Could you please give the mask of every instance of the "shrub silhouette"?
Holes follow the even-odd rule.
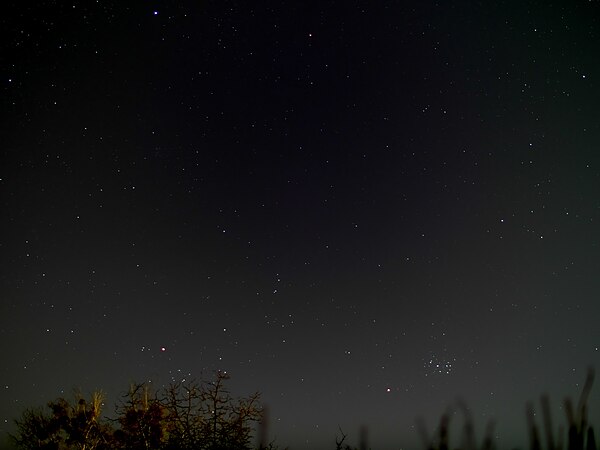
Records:
[[[579,400],[577,408],[575,410],[571,399],[567,397],[564,401],[564,406],[568,427],[567,450],[597,450],[593,427],[588,426],[587,415],[587,403],[594,379],[595,375],[594,368],[588,368],[586,379]],[[544,426],[547,446],[547,450],[563,450],[564,428],[559,426],[557,439],[555,441],[552,423],[552,419],[550,407],[550,401],[547,395],[542,395],[541,400]],[[528,403],[526,407],[526,412],[528,423],[531,450],[542,450],[542,446],[541,442],[539,429],[534,419],[535,413],[533,403]]]
[[[263,411],[259,404],[259,394],[255,393],[247,397],[234,399],[225,385],[230,376],[223,372],[218,372],[214,380],[208,383],[183,383],[171,385],[166,391],[163,400],[163,405],[166,411],[166,431],[169,437],[169,448],[198,448],[215,450],[222,449],[240,450],[250,448],[253,428],[252,424],[261,420]]]
[[[88,402],[80,395],[76,395],[74,404],[63,398],[48,403],[49,413],[39,409],[27,409],[16,422],[18,432],[13,438],[18,447],[30,449],[36,448],[45,449],[73,449],[88,450],[109,448],[112,432],[111,427],[101,422],[100,414],[104,396],[101,392],[94,392]]]
[[[260,423],[263,428],[259,445],[260,450],[274,450],[278,447],[272,442],[267,444],[265,410],[260,404],[260,396],[257,392],[247,397],[233,398],[226,385],[230,375],[218,371],[212,381],[174,383],[159,392],[151,392],[147,384],[133,384],[116,409],[117,418],[112,420],[101,416],[104,396],[101,392],[94,392],[87,401],[81,394],[76,394],[73,402],[62,398],[49,402],[46,408],[31,408],[24,411],[20,418],[16,420],[17,432],[11,437],[18,447],[24,449],[68,450],[148,449],[165,450],[250,450],[255,424]],[[544,394],[541,399],[544,438],[547,450],[598,450],[593,427],[588,424],[587,403],[594,378],[594,370],[590,367],[576,409],[572,400],[567,398],[563,401],[567,423],[567,436],[565,448],[565,427],[559,427],[555,437],[549,398]],[[456,404],[464,417],[461,445],[462,450],[494,450],[494,422],[489,422],[481,446],[476,443],[473,418],[463,401]],[[453,410],[449,409],[442,415],[436,433],[430,435],[423,420],[418,420],[418,428],[426,450],[451,450],[449,427]],[[542,434],[535,420],[534,403],[526,404],[526,416],[529,433],[529,446],[531,450],[543,450]],[[338,450],[355,450],[344,442],[347,436],[340,428],[341,438],[336,437],[335,445]],[[367,433],[365,427],[360,434],[360,449],[367,449]]]
[[[156,449],[161,448],[165,440],[164,425],[163,421],[165,414],[164,408],[156,397],[151,398],[147,385],[141,384],[131,386],[125,400],[117,410],[119,414],[118,421],[120,428],[113,433],[115,444],[118,448],[126,448],[134,450],[141,449]]]
[[[49,411],[42,409],[27,409],[16,422],[17,432],[12,437],[18,448],[26,449],[71,450],[117,449],[140,450],[152,449],[245,450],[252,448],[253,424],[261,419],[262,410],[259,404],[260,397],[258,392],[247,397],[233,398],[226,386],[229,375],[224,372],[217,372],[213,381],[173,385],[159,392],[152,394],[146,384],[133,384],[116,409],[118,418],[111,420],[100,416],[104,396],[100,393],[93,393],[89,402],[79,395],[72,403],[62,397],[47,404]]]
[[[574,409],[572,400],[568,397],[564,401],[568,429],[567,450],[598,450],[596,445],[593,427],[587,425],[587,403],[594,378],[594,370],[590,366],[587,373],[586,380],[576,409]],[[449,409],[441,418],[438,428],[437,435],[430,436],[422,419],[417,419],[417,424],[425,450],[450,450],[449,428],[451,413]],[[467,407],[463,402],[459,401],[458,406],[462,411],[465,417],[462,439],[464,450],[475,450],[479,448],[483,450],[493,450],[494,446],[493,439],[494,422],[489,421],[481,448],[477,447],[475,439],[473,421]],[[559,427],[557,438],[555,440],[550,407],[550,402],[547,395],[542,395],[541,401],[547,450],[563,450],[564,428]],[[530,450],[543,450],[540,434],[540,430],[535,421],[534,403],[529,402],[526,406],[526,413],[529,435]]]

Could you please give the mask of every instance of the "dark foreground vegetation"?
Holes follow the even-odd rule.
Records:
[[[230,376],[223,372],[218,372],[212,381],[173,384],[160,392],[151,392],[146,384],[133,385],[116,408],[116,419],[108,419],[103,416],[104,397],[101,392],[94,392],[88,400],[79,394],[73,403],[63,398],[49,402],[46,409],[27,409],[16,422],[17,431],[13,438],[18,447],[23,449],[90,450],[117,449],[174,449],[244,450],[253,448],[253,427],[262,417],[258,392],[247,397],[233,398],[225,385]]]
[[[594,370],[589,367],[583,389],[576,407],[570,398],[566,398],[563,403],[567,424],[567,431],[565,440],[565,427],[561,425],[555,430],[552,417],[549,397],[543,394],[540,400],[544,438],[536,419],[534,403],[526,403],[526,415],[530,450],[599,450],[597,446],[593,427],[588,424],[587,414],[588,410],[587,403],[594,378]],[[428,450],[448,450],[458,448],[465,450],[496,450],[496,444],[493,437],[495,425],[493,421],[488,422],[485,434],[481,442],[477,442],[474,431],[474,423],[468,409],[465,404],[459,401],[458,408],[463,413],[464,423],[462,434],[457,441],[451,442],[449,430],[451,411],[442,415],[437,431],[433,436],[429,435],[423,420],[418,420],[419,430],[424,447]]]
[[[159,392],[151,392],[145,384],[133,385],[115,409],[117,418],[112,420],[102,416],[104,397],[101,392],[94,392],[88,400],[79,394],[73,403],[63,398],[49,402],[46,409],[27,409],[16,422],[17,432],[11,437],[18,448],[65,450],[144,449],[169,450],[173,449],[206,450],[275,450],[274,442],[266,443],[266,424],[258,393],[245,397],[233,398],[225,385],[230,376],[218,371],[212,381],[173,384]],[[594,430],[587,420],[588,400],[595,372],[590,368],[577,406],[568,398],[563,401],[567,427],[554,428],[549,399],[543,395],[540,400],[542,428],[538,425],[533,402],[526,405],[530,450],[598,450]],[[417,421],[425,450],[496,450],[493,421],[487,424],[485,435],[481,441],[476,440],[474,424],[468,408],[462,402],[457,403],[463,417],[462,436],[452,440],[449,432],[451,417],[455,416],[451,410],[443,414],[436,431],[430,435],[423,420]],[[354,450],[345,443],[347,435],[340,429],[341,436],[335,439],[336,450]],[[359,449],[367,450],[367,429],[362,428]],[[260,443],[253,446],[255,428],[260,425]]]

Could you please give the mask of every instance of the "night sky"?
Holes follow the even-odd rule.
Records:
[[[550,393],[556,423],[564,417],[559,404],[565,395],[579,396],[588,364],[600,367],[600,1],[453,1],[140,1],[8,2],[1,17],[0,229],[0,433],[13,429],[12,421],[21,411],[74,391],[104,389],[112,406],[133,381],[150,381],[157,389],[172,381],[208,377],[217,369],[231,373],[230,387],[238,396],[260,391],[269,411],[270,437],[295,450],[333,448],[339,424],[356,446],[360,425],[367,425],[372,448],[419,448],[414,418],[422,415],[430,427],[459,396],[470,406],[479,431],[493,416],[499,448],[527,445],[524,403]],[[591,396],[590,420],[600,426],[600,387]]]

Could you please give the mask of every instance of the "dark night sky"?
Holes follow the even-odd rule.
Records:
[[[235,393],[260,391],[270,410],[272,438],[295,449],[333,448],[339,424],[355,445],[360,424],[368,425],[371,445],[380,450],[416,445],[415,416],[424,415],[430,426],[459,395],[469,404],[479,427],[496,417],[499,448],[526,444],[524,403],[548,391],[554,402],[555,421],[562,417],[559,404],[564,395],[578,396],[588,364],[600,366],[600,256],[600,2],[594,0],[454,2],[362,1],[95,1],[10,2],[1,16],[0,303],[0,431],[12,430],[12,420],[27,406],[41,405],[78,387],[87,392],[103,387],[112,405],[132,381],[151,380],[155,386],[227,369]],[[591,421],[598,424],[599,388],[592,391]]]

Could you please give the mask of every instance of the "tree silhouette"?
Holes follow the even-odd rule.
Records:
[[[262,416],[262,410],[259,405],[259,394],[255,393],[247,397],[233,398],[225,385],[226,381],[231,377],[225,372],[217,372],[214,381],[200,383],[174,384],[167,389],[163,398],[163,404],[167,412],[166,419],[170,448],[194,448],[215,450],[222,449],[250,449],[254,422],[258,422]]]
[[[94,392],[88,403],[81,395],[77,395],[74,404],[63,398],[48,403],[50,414],[41,409],[29,409],[24,412],[20,419],[16,420],[17,434],[12,437],[19,448],[34,449],[68,449],[89,450],[109,448],[112,432],[111,427],[101,422],[100,417],[104,396],[101,392]]]
[[[117,410],[119,415],[118,420],[120,427],[114,434],[117,447],[136,450],[157,449],[161,447],[165,438],[163,419],[165,413],[163,407],[160,402],[156,397],[151,398],[148,386],[144,384],[133,384],[130,388],[125,400]]]
[[[42,409],[27,409],[16,422],[18,432],[12,437],[17,446],[24,449],[83,450],[123,449],[134,450],[164,449],[215,450],[248,450],[252,448],[253,426],[262,416],[258,392],[246,397],[234,398],[226,386],[229,376],[226,372],[217,372],[211,381],[173,384],[158,392],[151,392],[147,384],[133,384],[116,409],[117,419],[102,419],[100,415],[103,398],[102,393],[93,393],[89,402],[79,395],[72,404],[62,397],[47,404],[49,411]]]

